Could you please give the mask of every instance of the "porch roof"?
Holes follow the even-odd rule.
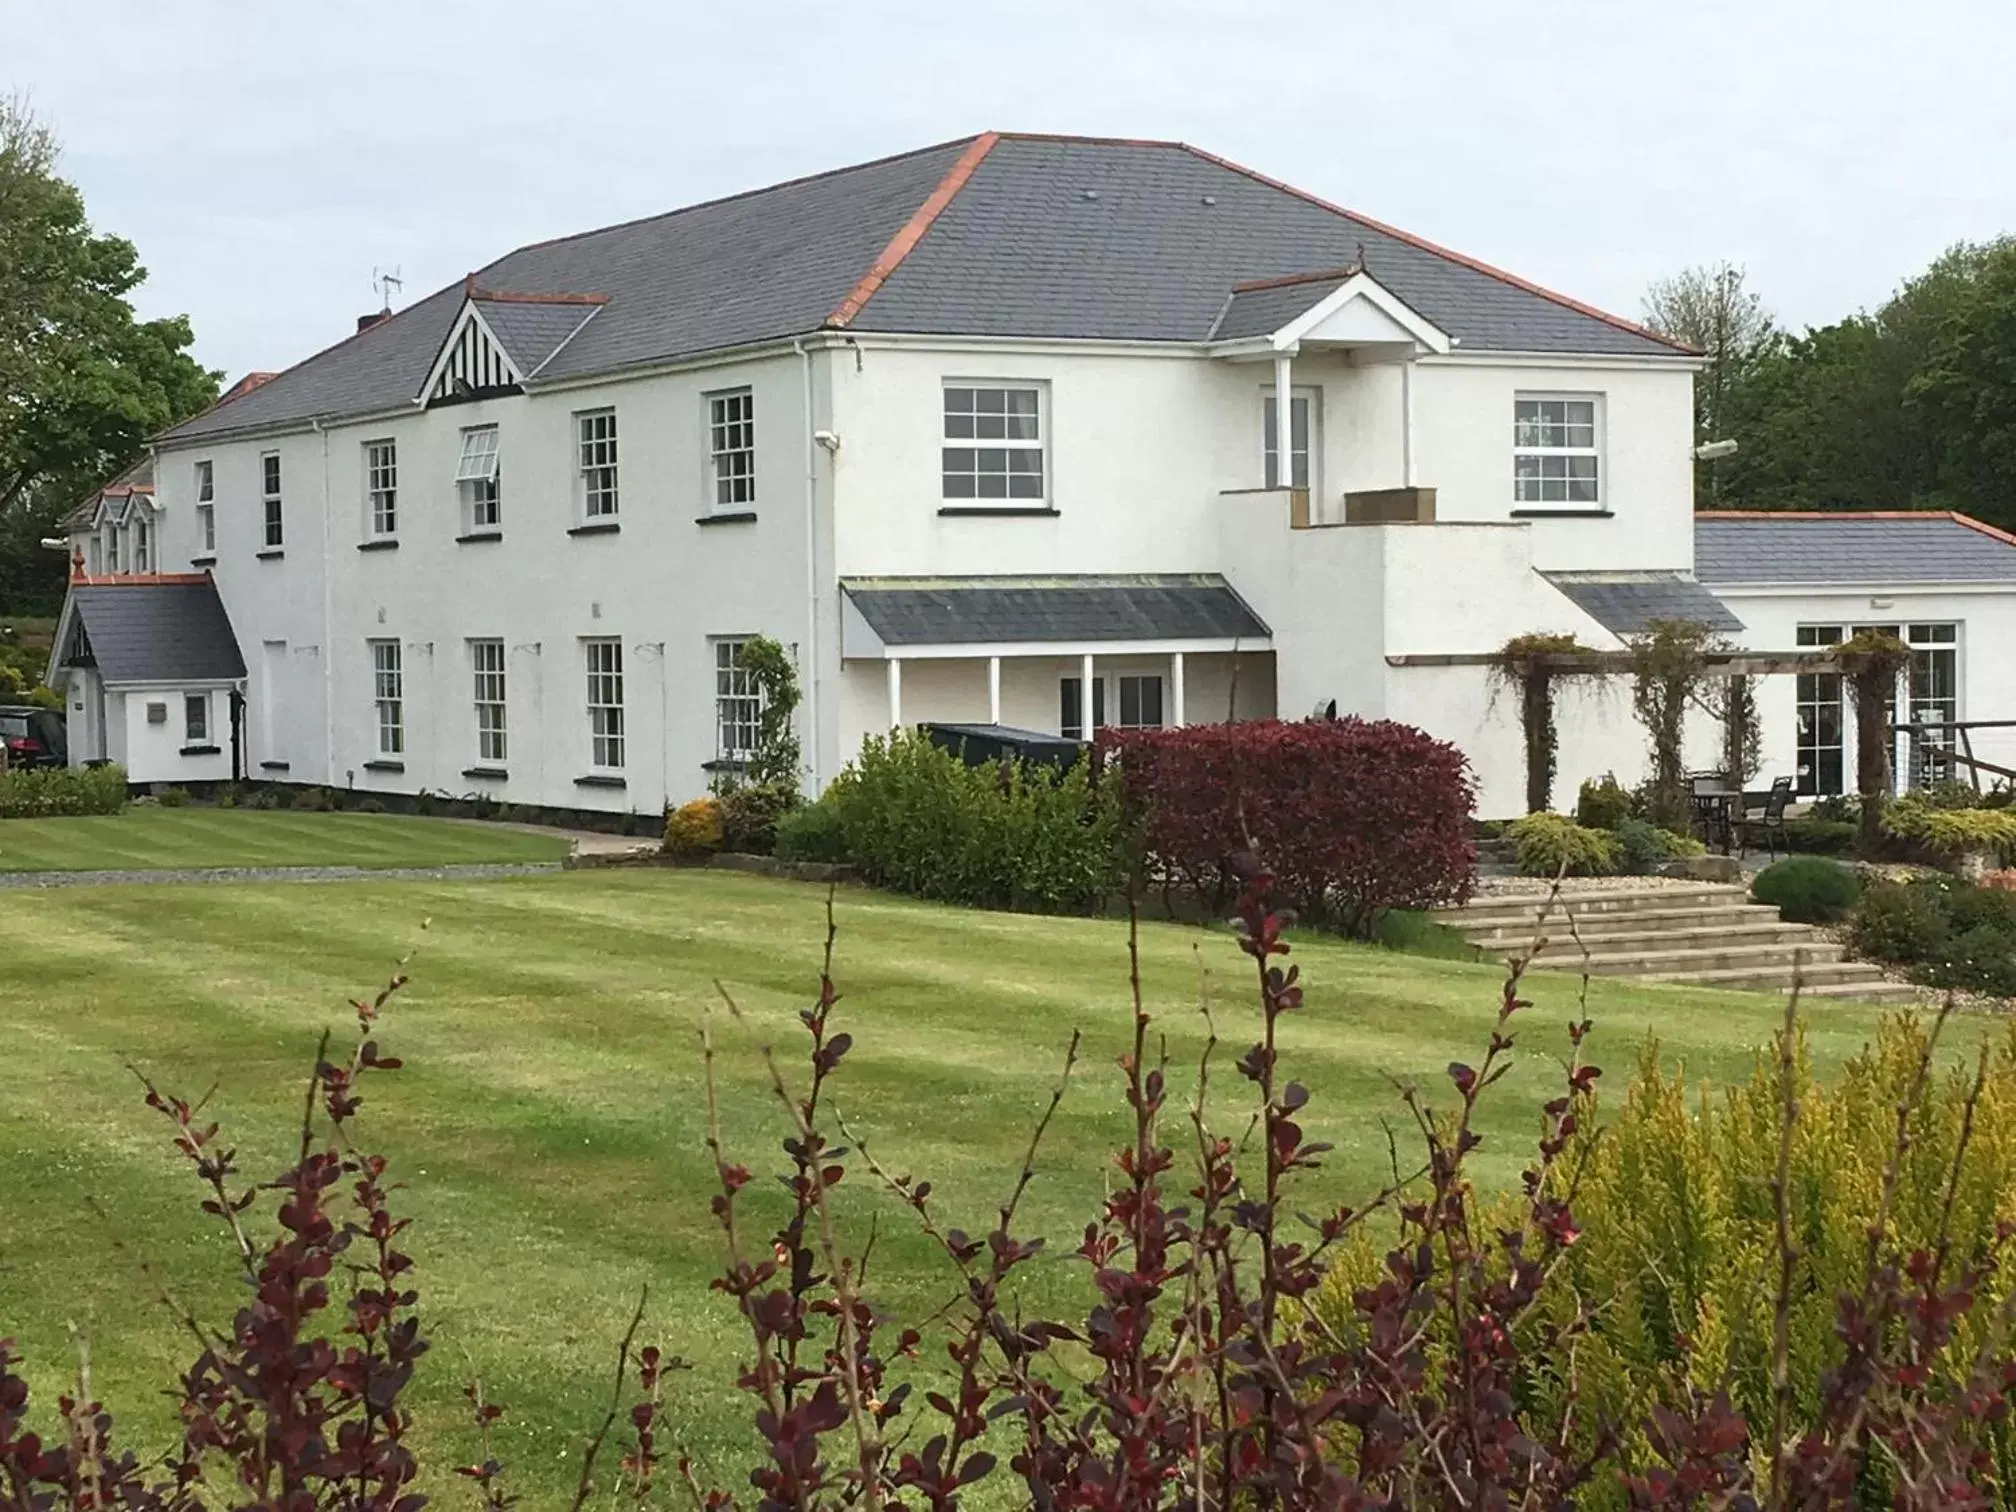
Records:
[[[1676,572],[1555,573],[1542,574],[1554,587],[1615,635],[1642,634],[1653,621],[1691,621],[1718,632],[1734,633],[1745,627],[1721,600],[1695,580]]]
[[[206,576],[73,583],[59,624],[51,664],[52,675],[61,666],[95,664],[105,685],[163,682],[214,683],[241,680],[247,673],[230,621],[212,580]]]
[[[1174,574],[1111,576],[1092,575],[850,578],[840,581],[844,594],[875,639],[885,648],[1169,642],[1242,642],[1258,647],[1269,641],[1271,630],[1220,574]]]

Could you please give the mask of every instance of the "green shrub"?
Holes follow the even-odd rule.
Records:
[[[1705,854],[1706,847],[1694,837],[1660,829],[1643,819],[1627,818],[1615,829],[1619,861],[1618,869],[1627,874],[1646,875],[1654,873],[1662,864],[1675,859]]]
[[[2007,998],[2016,997],[2016,929],[1985,922],[1955,933],[1924,967],[1920,978],[1929,986]]]
[[[1564,815],[1537,812],[1515,822],[1509,830],[1521,872],[1527,876],[1552,877],[1563,874],[1578,876],[1609,875],[1618,869],[1622,851],[1617,837],[1606,831],[1582,827]]]
[[[0,819],[117,813],[127,801],[127,778],[125,770],[115,764],[88,768],[50,767],[10,771],[0,775]]]
[[[1859,795],[1824,795],[1813,800],[1806,817],[1833,823],[1844,823],[1859,826],[1861,815],[1861,805]]]
[[[334,806],[330,795],[327,790],[319,786],[306,786],[299,789],[293,794],[292,805],[296,810],[311,811],[324,811]]]
[[[687,802],[668,813],[664,825],[663,848],[668,854],[685,859],[701,859],[719,850],[725,837],[720,800],[710,795]]]
[[[1950,935],[1950,922],[1938,897],[1928,888],[1885,882],[1867,888],[1849,916],[1849,940],[1854,953],[1863,958],[1895,964],[1914,965],[1930,960],[1944,947]]]
[[[778,825],[782,818],[802,803],[796,783],[745,784],[723,792],[718,797],[722,833],[721,848],[729,851],[763,855],[771,854],[775,846]]]
[[[777,822],[774,853],[781,860],[809,863],[844,864],[848,859],[841,815],[835,806],[824,801],[800,806],[783,815]]]
[[[868,741],[856,761],[834,783],[823,800],[837,811],[848,860],[871,882],[915,895],[976,907],[1048,911],[1084,911],[1118,889],[1126,875],[1116,768],[1095,781],[1083,760],[1061,775],[1051,768],[999,761],[972,767],[918,735],[901,732]]]
[[[372,814],[381,814],[386,812],[386,806],[382,800],[374,796],[367,795],[356,801],[353,808],[356,812]]]
[[[1851,821],[1838,821],[1812,817],[1802,817],[1785,821],[1785,847],[1794,853],[1828,855],[1846,854],[1854,849],[1859,837],[1859,824]]]
[[[1466,938],[1461,932],[1421,911],[1404,909],[1388,909],[1380,915],[1373,932],[1373,943],[1402,953],[1433,958],[1473,962],[1484,959],[1485,952]]]
[[[1882,819],[1886,831],[1949,856],[2016,850],[2016,810],[1975,807],[1940,807],[1926,794],[1914,791],[1899,798],[1887,808]]]
[[[160,806],[166,808],[178,808],[186,806],[189,802],[189,794],[184,788],[169,786],[159,790],[154,795]]]
[[[1614,775],[1607,774],[1600,779],[1583,781],[1580,788],[1575,818],[1585,828],[1612,831],[1620,830],[1633,813],[1631,793],[1619,784]]]
[[[1837,923],[1848,917],[1862,891],[1858,876],[1844,865],[1822,857],[1804,856],[1785,859],[1765,868],[1752,882],[1752,896],[1760,903],[1777,907],[1787,921],[1812,924]]]

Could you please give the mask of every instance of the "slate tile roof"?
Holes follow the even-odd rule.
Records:
[[[199,576],[118,582],[72,583],[69,613],[81,627],[104,683],[111,685],[151,681],[200,683],[242,679],[247,673],[230,621],[212,580]],[[65,657],[74,639],[75,630],[67,626],[54,654]]]
[[[2016,583],[2016,537],[1964,515],[1948,512],[1795,513],[1791,512],[1704,512],[1695,516],[1696,576],[1708,584],[1783,583]]]
[[[552,301],[509,297],[487,297],[478,292],[470,298],[521,374],[533,375],[602,308],[604,301],[592,297]]]
[[[842,579],[842,588],[880,639],[888,646],[1171,640],[1264,640],[1272,632],[1220,574],[1182,575],[908,578],[904,577]]]
[[[1691,621],[1721,633],[1741,632],[1744,624],[1702,584],[1677,573],[1644,572],[1640,573],[1542,573],[1543,577],[1607,629],[1618,635],[1642,634],[1653,620]]]
[[[1342,269],[1331,276],[1271,281],[1232,290],[1209,334],[1211,340],[1231,340],[1273,333],[1338,289],[1352,274]]]
[[[536,293],[598,291],[609,303],[560,349],[540,378],[582,377],[848,325],[865,331],[1193,342],[1207,340],[1236,284],[1359,263],[1378,280],[1469,349],[1668,356],[1680,349],[1634,326],[1182,144],[986,133],[612,227],[521,248],[471,275],[480,287]],[[463,302],[461,279],[166,435],[175,441],[387,409],[411,401]]]

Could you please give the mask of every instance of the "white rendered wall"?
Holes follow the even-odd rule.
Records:
[[[129,689],[112,695],[120,704],[123,761],[130,782],[172,784],[231,780],[229,689],[213,688]],[[217,748],[212,754],[185,755],[185,694],[205,693],[209,700],[208,735],[200,744]],[[148,720],[149,705],[162,705],[165,717],[158,723]]]

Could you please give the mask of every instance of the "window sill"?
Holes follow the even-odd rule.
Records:
[[[374,772],[403,773],[406,769],[403,761],[388,759],[376,759],[365,761],[362,765],[364,770]]]
[[[704,527],[756,522],[758,515],[753,509],[744,511],[726,512],[700,516],[694,521],[698,525]]]
[[[508,776],[508,771],[505,767],[481,765],[463,769],[461,775],[467,779],[490,780],[505,780]]]
[[[619,533],[621,527],[620,522],[615,520],[588,522],[571,528],[566,532],[571,536],[582,536]]]
[[[361,552],[375,551],[396,550],[400,544],[396,538],[386,537],[373,539],[357,543],[357,550]]]
[[[273,547],[260,550],[254,554],[257,560],[277,560],[284,557],[284,547]]]
[[[736,758],[715,758],[702,763],[702,770],[715,773],[728,773],[739,774],[747,771],[749,764],[746,759]]]
[[[206,568],[214,565],[217,559],[213,553],[189,558],[189,564],[193,567]]]
[[[1056,517],[1060,513],[1056,508],[1048,506],[949,506],[941,507],[937,512],[940,517]]]
[[[455,538],[458,544],[465,544],[501,541],[503,537],[501,529],[471,531]]]
[[[258,764],[262,771],[279,772],[287,772],[291,770],[291,764],[286,761],[262,761]]]
[[[1555,518],[1578,519],[1605,519],[1614,518],[1614,512],[1605,508],[1516,508],[1510,512],[1513,519],[1538,519]]]
[[[213,744],[193,744],[180,747],[180,755],[187,757],[213,756],[221,754],[221,748]]]
[[[585,774],[576,776],[573,780],[575,786],[580,787],[615,789],[623,789],[627,787],[627,780],[622,776],[610,774]]]

